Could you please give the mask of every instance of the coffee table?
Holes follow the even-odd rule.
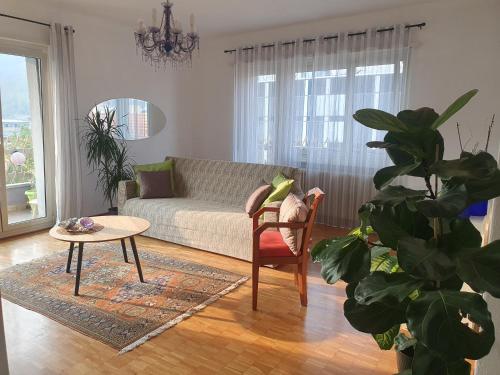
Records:
[[[124,261],[128,263],[127,251],[125,241],[125,239],[129,238],[137,269],[140,281],[144,282],[142,271],[135,241],[134,236],[142,233],[149,229],[150,225],[149,221],[141,218],[126,216],[97,216],[92,218],[96,224],[102,225],[102,229],[96,232],[82,234],[80,233],[70,233],[61,227],[55,226],[49,232],[50,236],[58,240],[70,243],[69,252],[66,269],[67,274],[71,272],[71,265],[74,247],[78,242],[78,252],[76,276],[74,295],[78,297],[82,263],[84,243],[94,243],[120,240],[123,253]]]

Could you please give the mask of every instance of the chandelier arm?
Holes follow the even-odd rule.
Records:
[[[184,34],[178,30],[174,18],[172,11],[172,2],[163,3],[163,15],[160,23],[160,27],[153,26],[144,30],[144,28],[135,33],[136,45],[141,48],[143,59],[149,61],[157,67],[162,63],[166,64],[169,62],[174,66],[187,62],[191,62],[193,49],[199,48],[199,36],[195,33],[191,32]]]

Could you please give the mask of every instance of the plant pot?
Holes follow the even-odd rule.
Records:
[[[25,194],[29,201],[33,200],[37,198],[37,193],[36,189],[32,189],[25,191]]]
[[[118,215],[118,207],[112,207],[108,209],[108,215]]]
[[[468,218],[472,216],[477,216],[482,217],[486,216],[488,207],[488,201],[481,201],[467,207],[460,215],[461,218]]]
[[[411,347],[401,351],[396,351],[396,356],[398,372],[401,372],[412,368],[412,364],[414,352],[413,347]]]

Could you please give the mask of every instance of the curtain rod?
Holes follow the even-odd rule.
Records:
[[[420,22],[422,23],[406,25],[405,28],[409,29],[412,28],[417,28],[422,29],[427,24],[424,22]],[[366,35],[367,31],[362,32],[350,33],[349,32],[348,36],[353,36]],[[390,28],[385,28],[377,30],[377,32],[384,32],[393,31],[395,27],[388,27]],[[327,36],[323,38],[324,40],[337,39],[339,35],[335,35],[331,36]],[[302,43],[307,43],[316,41],[316,38],[309,39],[304,39]],[[275,43],[271,44],[267,44],[260,46],[263,48],[275,47]],[[224,53],[232,53],[237,51],[237,49],[232,49],[228,50],[224,50]],[[295,44],[295,41],[286,42],[280,44],[282,45],[288,45]],[[244,47],[246,48],[241,48],[241,50],[251,50],[255,47]]]
[[[27,22],[44,26],[51,28],[51,24],[34,20],[29,19],[15,16],[10,15],[2,13],[0,13],[0,16],[13,19]],[[65,30],[67,30],[67,27],[64,27]],[[75,32],[75,31],[73,28],[73,32]]]

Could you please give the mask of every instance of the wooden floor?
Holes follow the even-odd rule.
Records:
[[[50,319],[3,300],[5,326],[10,369],[12,375],[63,374],[314,374],[395,374],[395,352],[381,352],[370,336],[354,331],[344,318],[342,308],[345,296],[343,283],[332,286],[326,285],[319,275],[319,266],[312,263],[309,275],[309,307],[301,307],[291,268],[262,269],[259,295],[259,311],[255,312],[251,309],[251,280],[200,312],[129,353],[118,356],[116,351],[101,343],[78,333]],[[48,231],[0,241],[0,269],[66,249],[66,245],[50,238]],[[173,256],[211,265],[247,275],[251,275],[251,264],[245,262],[140,236],[137,248],[147,248]],[[341,234],[341,230],[320,226],[315,233],[315,240]]]

